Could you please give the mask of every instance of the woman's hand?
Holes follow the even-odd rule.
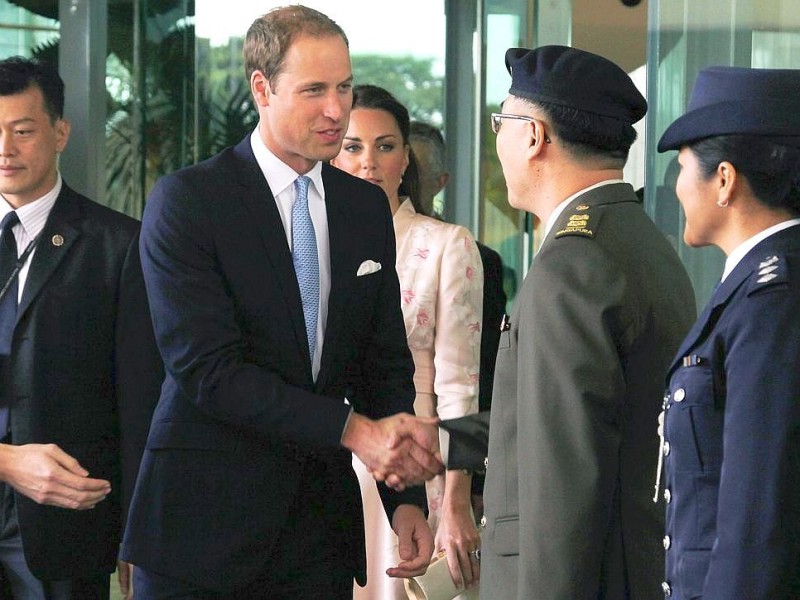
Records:
[[[469,587],[478,583],[480,566],[479,559],[480,537],[473,517],[470,498],[471,476],[461,471],[447,471],[446,482],[441,518],[435,537],[435,546],[437,550],[445,550],[451,576],[455,584],[460,587]]]

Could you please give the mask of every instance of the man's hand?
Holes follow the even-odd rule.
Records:
[[[398,550],[401,561],[396,567],[390,568],[385,572],[389,577],[406,578],[418,576],[425,573],[430,563],[434,548],[434,542],[433,535],[421,509],[416,506],[408,504],[402,504],[395,510],[392,521],[392,528],[398,536]]]
[[[439,431],[438,427],[439,419],[435,417],[414,417],[416,418],[401,421],[393,431],[391,441],[392,447],[400,446],[404,441],[412,440],[418,447],[427,449],[433,454],[439,463],[443,463],[439,445]],[[384,480],[388,486],[397,489],[402,489],[402,480],[398,474],[394,473],[377,474],[373,473],[376,480]]]
[[[425,420],[403,413],[375,421],[354,412],[342,436],[342,444],[357,456],[378,481],[384,481],[390,478],[387,484],[399,491],[408,486],[417,485],[432,478],[444,469],[439,453],[438,442],[438,433],[431,435],[430,429],[436,431],[436,427]],[[424,432],[419,429],[427,428]]]
[[[110,481],[88,478],[89,473],[77,461],[54,444],[30,444],[19,446],[0,444],[0,479],[10,485],[17,491],[38,503],[71,509],[82,510],[92,508],[109,494],[111,490]]]

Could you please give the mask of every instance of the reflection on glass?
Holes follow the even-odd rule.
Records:
[[[684,218],[674,192],[676,176],[675,152],[657,154],[654,146],[667,126],[683,112],[697,73],[706,66],[721,65],[768,68],[796,68],[800,62],[800,23],[795,0],[774,0],[768,3],[757,0],[735,0],[724,3],[689,3],[673,0],[650,0],[656,21],[649,26],[654,35],[650,42],[651,54],[648,75],[655,80],[649,86],[649,129],[655,133],[648,141],[648,151],[651,157],[647,175],[648,196],[654,204],[651,209],[657,224],[676,244],[694,285],[698,306],[705,305],[722,271],[725,257],[716,247],[690,248],[683,243]]]

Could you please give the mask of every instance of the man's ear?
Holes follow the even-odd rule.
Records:
[[[269,79],[265,76],[263,72],[259,70],[255,70],[251,75],[250,80],[250,89],[255,102],[258,107],[268,107],[271,94],[271,89]]]
[[[437,193],[443,189],[448,184],[451,175],[447,172],[443,172],[438,175],[437,180],[438,190],[437,188],[436,193]]]
[[[546,144],[544,127],[541,121],[537,120],[527,123],[528,127],[526,128],[527,134],[527,155],[529,159],[537,157],[541,152]]]
[[[59,118],[55,123],[56,137],[56,152],[62,153],[67,144],[71,130],[71,125],[69,121],[63,118]]]

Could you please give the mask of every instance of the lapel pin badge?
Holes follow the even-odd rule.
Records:
[[[63,245],[65,240],[64,240],[63,236],[59,235],[60,234],[56,234],[51,237],[51,242],[53,246],[59,247]]]

